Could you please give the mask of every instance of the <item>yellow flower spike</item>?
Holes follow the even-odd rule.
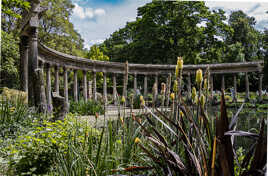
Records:
[[[178,83],[176,79],[174,82],[173,89],[173,91],[176,92],[178,91]]]
[[[121,101],[123,103],[125,103],[125,97],[123,95]]]
[[[183,117],[184,115],[182,111],[180,109],[180,117]]]
[[[141,106],[145,106],[145,102],[143,96],[140,96],[140,100]]]
[[[198,97],[196,96],[194,100],[194,103],[197,104],[198,104]]]
[[[175,73],[176,78],[178,78],[179,72],[178,64],[177,66],[176,64]]]
[[[122,125],[124,125],[124,121],[123,117],[120,117],[120,122],[121,120]]]
[[[144,100],[143,96],[140,96],[140,101]]]
[[[197,93],[196,90],[196,88],[194,86],[192,89],[192,100],[194,101]]]
[[[175,99],[175,95],[176,94],[172,93],[170,95],[171,100],[173,101]]]
[[[202,107],[204,108],[205,102],[205,96],[202,94],[200,98],[200,102]]]
[[[141,102],[141,106],[144,107],[145,105],[145,101],[143,99]]]
[[[199,68],[196,72],[196,82],[199,86],[202,82],[203,80],[202,70],[200,69]]]
[[[205,77],[204,82],[204,89],[207,90],[208,88],[207,79]]]
[[[136,137],[134,142],[136,143],[134,144],[137,144],[141,142],[141,140],[137,137]]]
[[[99,117],[99,115],[97,111],[95,114],[95,118],[98,119]]]
[[[12,113],[15,111],[15,107],[11,107],[10,110],[11,114]]]
[[[166,91],[166,84],[162,82],[161,85],[161,94],[164,95]]]
[[[182,70],[183,68],[183,61],[182,57],[178,57],[177,62],[178,69]]]

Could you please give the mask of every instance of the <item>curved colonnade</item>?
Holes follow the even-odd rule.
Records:
[[[41,112],[43,107],[50,107],[46,105],[52,105],[52,99],[51,95],[52,91],[51,78],[51,69],[54,69],[54,92],[59,93],[59,72],[60,68],[63,68],[64,86],[64,100],[67,105],[69,100],[68,89],[68,72],[73,71],[74,78],[73,95],[75,101],[78,101],[78,82],[77,71],[79,70],[83,71],[83,97],[87,102],[88,98],[97,99],[96,74],[98,72],[103,72],[103,98],[105,103],[107,103],[107,73],[112,73],[113,87],[113,98],[115,103],[117,94],[116,85],[116,74],[120,74],[124,76],[123,91],[123,95],[126,96],[129,74],[134,75],[134,90],[137,90],[137,75],[143,75],[144,77],[143,94],[146,96],[148,92],[148,86],[147,82],[149,76],[154,76],[156,85],[158,85],[158,77],[163,75],[167,78],[166,81],[167,86],[166,95],[168,100],[171,84],[171,77],[175,70],[176,65],[133,64],[112,62],[98,61],[72,56],[56,51],[41,44],[38,40],[38,33],[39,21],[42,15],[47,8],[40,6],[40,1],[31,1],[31,8],[29,12],[23,15],[20,27],[20,36],[21,40],[20,45],[20,55],[21,89],[28,93],[28,99],[31,106],[41,107]],[[213,75],[218,74],[225,74],[229,73],[233,74],[234,79],[234,93],[236,98],[237,83],[236,78],[236,73],[245,73],[246,99],[249,99],[249,88],[248,73],[253,72],[258,72],[259,74],[258,82],[259,86],[259,96],[262,92],[262,79],[263,61],[258,61],[254,62],[232,63],[215,64],[184,65],[182,74],[187,76],[187,89],[188,95],[191,91],[191,75],[195,74],[196,70],[199,69],[205,70],[209,67],[211,77],[210,80],[211,89],[213,90]],[[88,81],[86,75],[89,71],[93,73],[93,81]],[[222,88],[225,88],[224,80],[224,76],[222,76]]]
[[[89,99],[97,100],[96,73],[98,72],[102,72],[104,77],[103,82],[103,99],[106,104],[107,102],[107,73],[112,73],[113,87],[113,98],[115,103],[117,99],[116,78],[116,74],[122,74],[124,77],[131,73],[134,77],[134,85],[133,89],[137,90],[137,75],[144,75],[144,80],[143,93],[145,97],[148,92],[147,82],[148,80],[148,76],[155,76],[155,82],[158,86],[158,76],[163,75],[167,77],[167,90],[171,87],[170,83],[171,77],[175,70],[176,65],[164,65],[142,64],[130,64],[114,62],[101,61],[91,60],[62,53],[47,47],[39,43],[38,46],[38,60],[41,64],[38,65],[45,65],[46,81],[46,95],[48,104],[52,104],[51,95],[51,68],[54,68],[55,80],[54,91],[59,93],[59,68],[62,67],[64,71],[63,75],[64,77],[64,93],[65,101],[68,102],[68,72],[73,71],[74,73],[73,96],[75,101],[78,101],[78,86],[77,71],[79,70],[83,71],[83,97],[86,102]],[[195,74],[196,70],[200,68],[204,71],[209,67],[211,76],[210,80],[211,87],[213,90],[213,74],[221,74],[232,73],[234,77],[234,90],[236,96],[236,74],[243,72],[245,73],[246,98],[249,98],[249,93],[248,72],[261,72],[263,68],[263,61],[258,61],[256,62],[233,63],[213,64],[189,65],[184,65],[183,74],[187,76],[187,82],[188,94],[191,90],[191,75]],[[93,80],[87,80],[86,76],[87,72],[93,72]],[[261,85],[262,75],[260,74],[259,82],[260,92],[261,95]],[[224,86],[224,75],[222,78],[222,89]],[[127,84],[124,84],[123,90],[127,90]],[[170,89],[165,91],[169,93]]]

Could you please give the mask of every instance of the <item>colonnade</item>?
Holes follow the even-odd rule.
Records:
[[[59,86],[60,82],[59,80],[60,76],[59,74],[60,66],[47,63],[41,63],[44,62],[40,60],[41,64],[41,69],[45,69],[46,79],[45,89],[46,93],[46,101],[49,106],[52,106],[52,82],[51,78],[52,68],[54,71],[54,89],[53,91],[59,94]],[[88,71],[82,70],[83,75],[82,84],[82,97],[84,101],[93,100],[97,101],[97,81],[96,72],[92,71]],[[160,86],[159,80],[159,76],[163,76],[166,77],[166,82],[165,80],[166,88],[165,92],[166,102],[167,107],[169,103],[169,96],[171,92],[172,78],[173,75],[171,73],[162,75],[156,74],[143,74],[143,95],[145,99],[147,99],[148,91],[148,81],[149,77],[154,77],[154,82],[157,86],[156,92]],[[73,72],[73,95],[74,101],[78,102],[78,69],[71,69],[66,67],[62,67],[63,73],[63,82],[64,88],[63,94],[65,102],[69,104],[69,98],[68,91],[69,93],[68,79],[69,72]],[[195,77],[195,75],[189,72],[184,75],[186,87],[186,91],[184,95],[190,98],[191,96],[191,88],[193,83],[191,77]],[[114,104],[117,104],[117,73],[110,73],[113,82],[112,87],[112,96]],[[108,72],[103,72],[103,89],[102,93],[103,97],[103,101],[106,106],[108,102],[107,93],[107,76]],[[237,74],[232,74],[233,78],[233,101],[237,101]],[[248,73],[245,73],[245,100],[249,100],[249,86]],[[133,88],[128,87],[136,92],[138,88],[137,79],[138,73],[135,72],[133,75]],[[259,98],[261,98],[262,92],[262,82],[263,74],[259,74],[258,85]],[[214,75],[216,75],[211,73],[209,81],[210,85],[210,90],[213,97],[214,83]],[[226,76],[222,75],[221,80],[221,89],[225,89],[225,77]],[[92,80],[87,80],[87,76],[88,72],[92,74]],[[121,74],[122,78],[126,79],[124,74]],[[122,89],[127,89],[126,87]],[[158,94],[158,92],[155,93]]]

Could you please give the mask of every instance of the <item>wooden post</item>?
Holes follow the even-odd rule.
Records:
[[[147,97],[147,79],[148,79],[146,74],[145,76],[144,74],[144,99],[148,98]]]
[[[93,72],[93,100],[96,101],[97,101],[97,92],[96,79],[96,72]]]
[[[56,90],[54,90],[58,95],[59,93],[59,67],[57,64],[54,69],[55,69],[55,76],[54,89]]]
[[[66,67],[62,68],[64,69],[64,96],[65,102],[69,108],[68,94],[68,71]]]
[[[155,94],[156,92],[156,98],[158,94],[158,74],[156,74],[155,77],[156,90]]]
[[[117,105],[117,96],[116,83],[116,75],[114,72],[113,77],[113,99],[114,105]]]
[[[225,90],[225,82],[224,75],[222,75],[222,79],[221,82],[222,80],[221,85],[221,89],[224,90]]]
[[[166,105],[168,108],[169,104],[170,96],[171,80],[171,73],[169,73],[167,79],[166,83],[167,82],[166,99]]]
[[[88,99],[90,99],[91,101],[92,97],[92,81],[88,81]]]
[[[20,40],[20,62],[21,82],[21,90],[26,91],[24,92],[28,93],[28,59],[29,53],[28,55],[29,49],[29,37],[25,36],[22,36]]]
[[[74,70],[74,101],[77,102],[78,102],[78,87],[77,82],[78,84],[77,77],[77,70]]]
[[[48,111],[52,112],[52,98],[51,94],[52,96],[51,85],[51,68],[49,63],[48,62],[46,69],[46,87],[47,85],[46,91],[47,97]]]
[[[246,71],[245,76],[245,84],[246,88],[245,97],[245,101],[248,102],[249,100],[249,85],[248,74]]]
[[[259,73],[259,79],[258,92],[259,92],[258,101],[261,102],[262,100],[262,84],[263,74]]]
[[[188,95],[188,99],[191,99],[191,76],[189,71],[187,78],[187,87]]]
[[[235,73],[233,78],[234,88],[233,92],[234,90],[233,94],[234,98],[233,96],[233,102],[237,102],[237,78]]]
[[[134,91],[136,95],[137,87],[137,73],[134,73]]]
[[[106,105],[107,101],[107,81],[106,74],[104,71],[103,76],[103,97],[105,105]]]
[[[87,73],[84,69],[83,74],[83,91],[84,101],[87,102],[87,74],[86,76]]]

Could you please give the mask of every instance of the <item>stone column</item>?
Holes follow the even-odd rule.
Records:
[[[233,77],[234,90],[232,91],[234,91],[233,94],[233,102],[236,102],[237,100],[237,78],[235,73]]]
[[[92,97],[92,81],[88,81],[88,99],[90,99],[91,101]]]
[[[46,87],[47,85],[46,89],[47,101],[48,107],[48,111],[52,112],[52,98],[51,94],[52,96],[51,85],[51,68],[49,63],[48,62],[46,69]]]
[[[106,74],[107,73],[103,72],[103,99],[106,106],[107,100],[107,81]]]
[[[158,94],[158,74],[156,74],[155,77],[156,91],[156,97]]]
[[[32,28],[30,32],[30,43],[28,65],[28,95],[29,105],[32,106],[40,107],[41,99],[40,94],[40,85],[36,84],[39,82],[38,77],[40,76],[39,74],[43,75],[43,71],[39,73],[38,72],[42,70],[38,70],[38,57],[37,59],[38,53],[38,29],[36,28]]]
[[[213,88],[214,84],[213,85],[214,81],[214,77],[211,73],[210,78],[210,85],[211,97],[215,96],[214,95],[213,93],[214,87]]]
[[[246,88],[245,97],[245,101],[249,101],[249,85],[248,74],[246,71],[245,76],[245,84]]]
[[[20,40],[20,62],[21,82],[21,90],[26,91],[24,92],[28,93],[28,61],[29,53],[28,55],[29,49],[29,37],[25,36],[22,36]]]
[[[136,95],[137,87],[137,73],[134,73],[134,91]]]
[[[96,79],[96,72],[93,72],[93,100],[96,101],[97,101],[97,92]]]
[[[39,69],[36,69],[36,72],[35,72],[37,80],[35,81],[37,81],[35,87],[36,85],[35,89],[37,89],[39,94],[38,95],[36,98],[36,102],[38,106],[37,106],[39,111],[44,113],[47,112],[47,103],[45,87],[44,74],[43,72],[44,68],[44,64],[41,60],[39,63]]]
[[[124,75],[123,88],[123,94],[122,94],[125,98],[127,101],[127,92],[128,78],[128,61],[126,61],[125,66],[124,70],[125,69]]]
[[[77,77],[77,70],[74,70],[74,101],[77,102],[78,102],[78,87],[77,82],[78,84]]]
[[[59,96],[59,66],[56,65],[54,69],[55,69],[55,77],[54,88],[54,92],[56,92]]]
[[[87,76],[86,78],[87,74],[86,76],[87,72],[85,71],[83,71],[83,91],[84,101],[87,102]]]
[[[117,96],[116,83],[116,75],[114,72],[113,77],[113,99],[114,105],[117,105]]]
[[[68,96],[68,69],[65,67],[63,68],[64,72],[64,96],[65,102],[69,107]]]
[[[146,74],[145,76],[144,74],[144,99],[148,98],[147,97],[147,79],[148,79]]]
[[[189,71],[187,78],[187,87],[188,95],[188,99],[191,99],[191,76]]]
[[[225,90],[225,82],[224,75],[222,75],[221,85],[221,89]]]
[[[166,106],[169,106],[170,95],[171,81],[171,73],[169,73],[167,79],[166,83],[167,82],[166,97]]]
[[[258,88],[259,96],[258,99],[260,103],[262,100],[262,84],[263,74],[260,73],[259,76],[259,81]]]

